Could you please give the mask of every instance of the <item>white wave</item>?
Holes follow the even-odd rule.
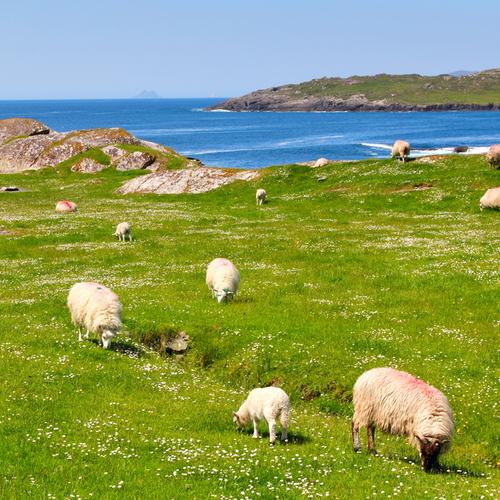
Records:
[[[212,109],[214,110],[207,110],[210,112],[229,113],[231,113],[234,111],[223,109]]]
[[[334,135],[321,135],[305,136],[305,137],[286,140],[275,143],[275,146],[279,148],[300,145],[325,145],[330,143],[332,139],[341,138],[345,136],[339,134]]]
[[[454,146],[452,147],[421,148],[412,148],[410,156],[419,157],[423,156],[436,155],[446,155],[454,153]],[[476,154],[483,154],[488,151],[488,147],[476,146],[472,146],[464,153],[460,153],[463,154],[469,155]],[[360,143],[364,146],[376,149],[390,150],[393,148],[390,146],[385,144],[373,143]]]
[[[361,143],[361,145],[372,148],[388,150],[392,150],[392,146],[384,144],[374,143]]]

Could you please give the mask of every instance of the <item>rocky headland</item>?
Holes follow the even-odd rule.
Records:
[[[293,84],[259,90],[243,96],[229,99],[207,109],[212,110],[243,111],[322,111],[326,112],[341,111],[448,111],[471,110],[500,110],[500,69],[494,69],[457,77],[449,75],[430,76],[414,75],[396,75],[354,76],[347,78],[323,78],[297,84]]]

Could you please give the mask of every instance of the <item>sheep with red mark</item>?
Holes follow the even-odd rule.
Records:
[[[500,144],[496,144],[491,146],[486,154],[486,158],[489,164],[492,168],[500,168]]]
[[[77,206],[74,202],[66,200],[59,200],[56,205],[55,210],[59,212],[76,212],[77,210]]]
[[[410,145],[408,142],[401,140],[396,140],[392,148],[391,155],[392,159],[396,157],[404,162],[405,162],[408,157],[409,157],[410,151]]]
[[[212,292],[213,297],[217,299],[218,303],[225,301],[228,302],[233,299],[239,288],[240,280],[240,276],[239,272],[232,262],[224,258],[216,258],[208,265],[206,275],[206,284]]]
[[[421,464],[424,470],[428,471],[437,465],[439,455],[450,447],[454,431],[452,412],[447,399],[440,391],[408,373],[390,368],[374,368],[363,373],[357,380],[353,389],[354,414],[352,422],[353,449],[358,453],[361,448],[359,433],[360,427],[367,427],[368,443],[368,451],[375,451],[374,433],[377,426],[383,432],[407,437],[409,441],[419,452]]]
[[[67,304],[71,314],[72,322],[77,326],[79,335],[79,340],[82,341],[82,327],[86,329],[86,338],[89,338],[90,332],[96,333],[100,336],[102,345],[105,349],[109,347],[112,339],[120,330],[122,325],[121,320],[122,307],[117,295],[108,288],[97,283],[91,282],[82,282],[74,285],[70,290],[67,301]]]
[[[238,411],[233,413],[233,421],[240,427],[244,427],[251,421],[254,427],[253,438],[259,438],[258,424],[263,418],[267,421],[269,428],[270,443],[274,444],[276,440],[276,420],[279,419],[281,426],[281,437],[282,441],[286,441],[287,437],[290,407],[290,403],[288,395],[281,389],[277,387],[266,387],[253,389],[246,400],[240,407]]]

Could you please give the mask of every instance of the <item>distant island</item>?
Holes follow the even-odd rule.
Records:
[[[143,90],[138,94],[132,97],[134,99],[161,99],[162,97],[154,91],[152,90]]]
[[[256,91],[241,97],[231,98],[209,108],[209,110],[250,111],[438,111],[461,110],[500,110],[500,68],[460,75],[459,71],[452,75],[424,76],[416,74],[402,75],[381,74],[372,76],[353,76],[346,78],[320,78],[297,84],[290,84]]]

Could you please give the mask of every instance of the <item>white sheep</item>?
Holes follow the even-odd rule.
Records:
[[[121,319],[122,307],[116,294],[106,287],[97,283],[89,282],[82,282],[74,285],[70,290],[67,301],[67,304],[71,314],[72,322],[77,326],[79,335],[79,340],[82,340],[81,327],[86,328],[86,338],[89,338],[90,332],[96,333],[101,336],[102,346],[107,349],[110,346],[111,340],[121,329]]]
[[[410,153],[410,145],[408,142],[401,140],[396,140],[392,148],[391,156],[392,158],[397,157],[404,162],[405,162],[408,157]]]
[[[496,209],[500,209],[500,187],[496,187],[487,190],[480,200],[480,206],[481,212],[485,208]]]
[[[77,210],[77,206],[74,202],[66,200],[61,200],[56,203],[56,205],[55,210],[61,212],[76,212]]]
[[[486,154],[486,157],[488,162],[492,168],[496,167],[500,168],[500,144],[496,144],[491,146]]]
[[[208,265],[206,275],[206,284],[212,292],[213,297],[217,299],[218,303],[225,301],[230,301],[238,291],[240,282],[240,274],[236,267],[228,259],[222,258],[216,258]]]
[[[361,448],[359,433],[360,427],[367,426],[368,449],[374,452],[374,428],[379,427],[382,432],[408,437],[409,441],[419,452],[422,467],[426,471],[430,470],[437,462],[439,455],[450,447],[454,429],[452,413],[447,399],[440,391],[407,373],[389,368],[374,368],[363,373],[357,380],[353,389],[354,414],[352,422],[353,449],[358,453]]]
[[[274,444],[276,439],[276,421],[279,417],[282,431],[281,436],[282,441],[286,441],[287,437],[290,408],[290,403],[288,395],[281,389],[276,387],[254,388],[249,394],[245,402],[242,404],[237,412],[233,413],[233,420],[239,427],[243,427],[252,421],[254,429],[253,438],[259,438],[258,427],[258,423],[265,417],[269,427],[270,444]]]
[[[318,159],[317,159],[314,164],[314,167],[321,167],[326,166],[329,162],[329,160],[323,157],[322,157]]]
[[[127,222],[122,222],[117,225],[115,232],[113,235],[118,237],[119,241],[125,241],[128,236],[129,241],[133,241],[132,235],[131,228],[130,224]]]
[[[267,194],[265,190],[261,188],[258,188],[256,192],[256,201],[257,205],[262,205],[263,203],[267,203]]]

